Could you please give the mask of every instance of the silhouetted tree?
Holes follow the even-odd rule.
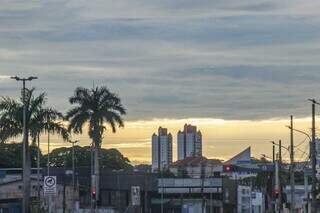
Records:
[[[105,87],[97,87],[90,89],[79,87],[75,90],[74,96],[70,97],[69,100],[70,104],[75,105],[69,112],[68,110],[66,117],[69,121],[69,130],[75,133],[82,133],[83,128],[86,124],[88,127],[88,135],[92,140],[94,147],[95,151],[94,158],[94,172],[96,176],[96,189],[97,197],[99,197],[99,178],[100,174],[99,159],[99,152],[106,127],[105,124],[107,124],[112,128],[112,132],[116,132],[116,128],[124,126],[122,115],[126,114],[125,108],[123,106],[119,97],[115,94],[111,92]]]

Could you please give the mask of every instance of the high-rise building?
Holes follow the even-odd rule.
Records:
[[[202,135],[200,131],[197,131],[197,127],[189,124],[185,124],[184,126],[184,130],[183,131],[179,131],[177,136],[178,146],[178,160],[181,160],[187,157],[195,157],[202,156]]]
[[[163,170],[161,169],[167,168],[172,162],[172,136],[170,132],[168,135],[167,128],[165,128],[159,127],[158,131],[158,135],[154,133],[152,136],[152,171]]]

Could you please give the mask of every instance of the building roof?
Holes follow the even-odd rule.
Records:
[[[233,157],[227,161],[224,162],[224,164],[237,164],[245,162],[245,161],[250,162],[251,160],[251,148],[250,146],[244,150]]]
[[[179,160],[171,164],[171,166],[175,167],[186,166],[195,166],[205,164],[215,164],[219,165],[222,164],[220,160],[216,159],[208,159],[202,156],[197,156],[199,157],[186,157],[185,159]]]

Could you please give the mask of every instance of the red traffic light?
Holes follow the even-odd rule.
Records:
[[[92,199],[96,199],[96,191],[94,190],[92,190],[91,194],[92,192]]]
[[[231,165],[224,165],[224,172],[230,172],[234,171],[233,166]]]

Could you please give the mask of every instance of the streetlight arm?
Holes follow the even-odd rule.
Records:
[[[278,144],[273,141],[271,141],[271,143],[277,146],[279,146],[282,148],[283,148],[290,152],[290,149],[286,147],[281,145],[281,146],[279,145],[281,144]]]
[[[267,159],[268,159],[272,160],[273,159],[268,156],[264,154],[261,154],[261,156]]]
[[[20,80],[22,80],[20,78],[16,76],[13,76],[9,78],[19,81]]]
[[[292,130],[300,133],[303,134],[308,137],[310,141],[312,141],[311,136],[305,132],[294,128],[293,129],[289,126],[286,126],[287,128],[292,129]]]
[[[308,99],[308,101],[312,102],[314,104],[320,105],[319,101],[318,103],[315,99]]]

